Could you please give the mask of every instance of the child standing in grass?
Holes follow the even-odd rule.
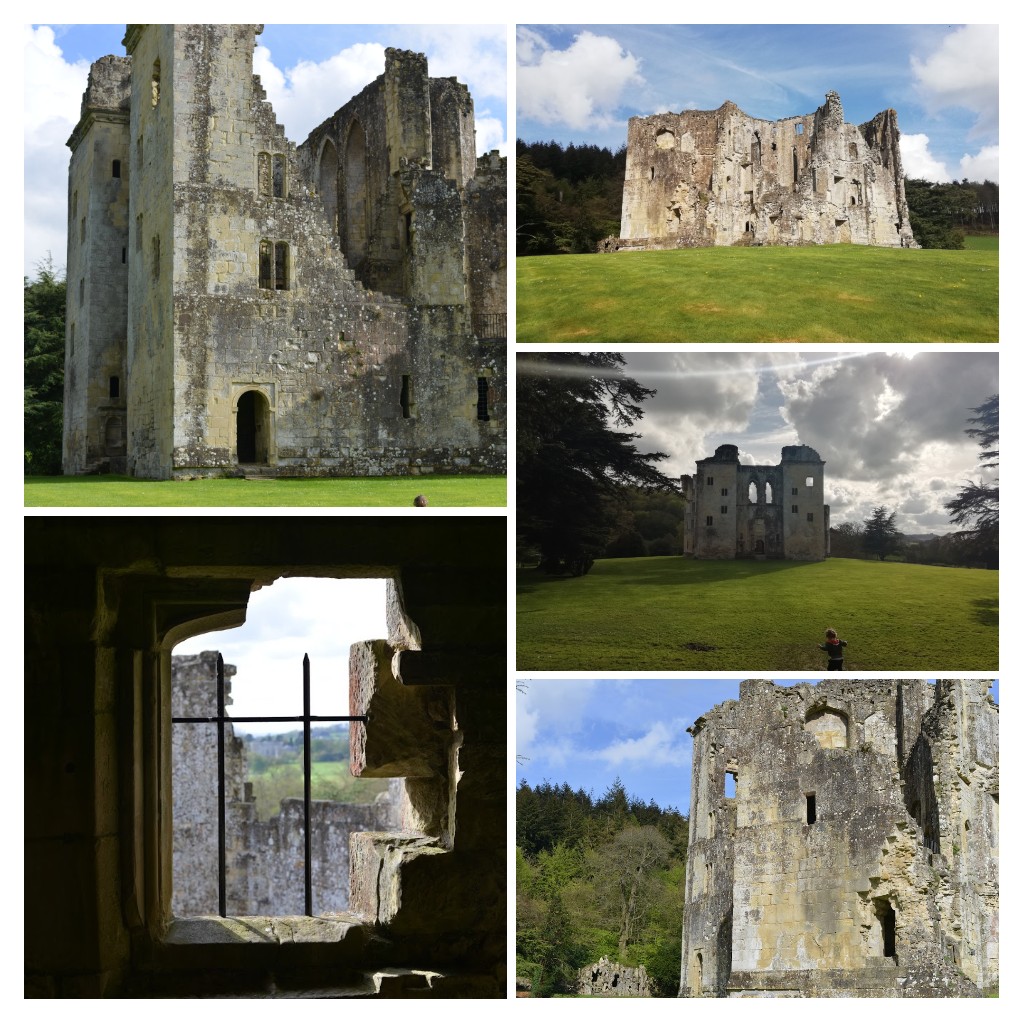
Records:
[[[820,650],[827,652],[828,656],[828,671],[839,671],[843,670],[844,654],[843,650],[847,645],[847,641],[839,639],[836,630],[830,627],[825,630],[826,643],[818,645]]]

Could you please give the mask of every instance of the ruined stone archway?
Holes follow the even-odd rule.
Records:
[[[338,177],[339,167],[337,151],[332,141],[328,138],[324,143],[320,157],[318,177],[320,194],[326,216],[333,232],[340,236],[338,202]]]
[[[358,121],[353,121],[345,147],[344,203],[345,217],[344,248],[351,265],[361,263],[367,255],[368,213],[366,157],[366,138],[364,130]]]

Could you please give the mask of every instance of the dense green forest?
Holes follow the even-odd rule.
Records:
[[[58,274],[50,260],[38,267],[35,280],[24,279],[24,472],[34,474],[59,474],[61,470],[66,287],[64,279]]]
[[[613,154],[608,148],[570,143],[566,148],[554,141],[529,143],[516,139],[517,256],[594,252],[599,239],[619,234],[626,151],[624,146]],[[999,185],[990,181],[939,183],[907,178],[905,185],[915,239],[925,248],[963,249],[965,234],[997,234],[999,222]]]
[[[546,996],[572,992],[578,969],[605,957],[628,966],[644,965],[659,996],[675,996],[678,992],[688,821],[679,811],[629,796],[618,778],[597,801],[587,792],[545,782],[535,788],[521,780],[516,797],[516,976],[529,979],[533,995]]]

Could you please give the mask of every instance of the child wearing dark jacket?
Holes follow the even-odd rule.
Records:
[[[843,670],[844,654],[843,650],[847,645],[847,641],[839,639],[837,632],[832,628],[825,629],[826,643],[818,645],[820,650],[825,651],[828,655],[828,671],[839,671]]]

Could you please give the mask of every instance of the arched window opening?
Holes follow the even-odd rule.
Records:
[[[338,210],[338,160],[336,148],[331,141],[327,139],[321,153],[318,176],[320,194],[326,216],[332,230],[335,234],[339,231]]]
[[[703,958],[701,952],[697,952],[695,958],[695,978],[693,990],[695,996],[700,996],[702,992]]]
[[[770,482],[765,482],[765,504],[773,504],[772,487]]]
[[[288,290],[290,286],[289,246],[284,242],[276,242],[274,249],[274,269],[275,290]]]
[[[256,390],[250,390],[243,393],[238,400],[236,416],[236,449],[238,464],[267,464],[270,438],[270,414],[269,403],[265,395]]]
[[[350,129],[345,149],[344,183],[345,203],[345,253],[352,262],[361,263],[367,254],[369,226],[368,222],[369,210],[366,162],[366,134],[357,120]]]
[[[793,177],[794,185],[797,183],[799,173],[797,152],[795,147],[793,147],[792,154]]]
[[[848,718],[843,712],[826,706],[821,706],[809,712],[805,720],[804,729],[815,737],[822,749],[845,749],[849,747],[848,728]]]
[[[274,154],[272,158],[272,193],[275,198],[285,198],[285,159],[283,155],[279,154]]]
[[[759,498],[757,485],[755,481],[751,481],[748,487],[748,502],[754,504],[758,502]]]
[[[194,637],[175,648],[172,667],[173,914],[178,916],[221,915],[331,915],[349,909],[349,834],[360,831],[386,831],[398,827],[399,784],[387,779],[356,779],[349,772],[350,703],[335,681],[348,678],[349,646],[364,639],[387,637],[387,581],[380,579],[313,579],[285,578],[252,594],[243,627]]]

